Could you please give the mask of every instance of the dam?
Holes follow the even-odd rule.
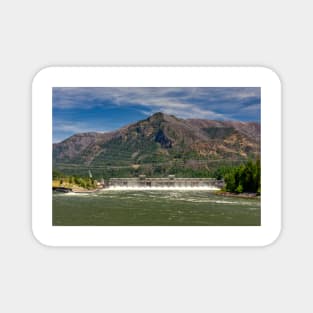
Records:
[[[168,177],[160,178],[148,178],[144,175],[140,175],[139,177],[133,178],[113,178],[109,179],[109,188],[171,188],[202,188],[221,189],[225,184],[223,180],[218,180],[214,178],[177,178],[173,175],[169,175]]]

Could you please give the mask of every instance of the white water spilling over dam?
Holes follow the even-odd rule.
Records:
[[[145,190],[163,190],[167,189],[176,190],[217,190],[221,189],[224,185],[224,181],[213,178],[176,178],[175,176],[171,175],[165,178],[147,178],[143,175],[136,178],[111,178],[109,181],[109,189],[114,190],[147,189]]]
[[[211,186],[195,187],[183,187],[185,186],[179,187],[171,187],[173,186],[165,187],[147,187],[137,186],[131,187],[115,186],[111,186],[106,189],[108,190],[152,190],[156,190],[160,191],[165,190],[193,190],[197,191],[205,190],[209,191],[220,190],[220,188]]]

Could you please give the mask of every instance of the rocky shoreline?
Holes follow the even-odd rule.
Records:
[[[222,196],[230,197],[245,198],[251,198],[260,199],[261,196],[259,194],[255,193],[235,193],[224,191],[217,191],[216,194]]]
[[[52,190],[56,192],[69,193],[94,193],[100,190],[102,189],[89,189],[74,187],[71,188],[67,187],[53,187]]]

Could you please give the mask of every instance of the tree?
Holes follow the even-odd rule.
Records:
[[[53,170],[52,172],[53,180],[58,179],[63,176],[58,170]]]
[[[233,192],[235,191],[237,187],[235,177],[235,171],[232,171],[225,175],[224,180],[225,180],[226,188],[225,186],[226,191]]]
[[[250,159],[247,163],[234,168],[225,175],[224,178],[226,184],[225,191],[240,193],[245,192],[260,193],[261,189],[260,182],[261,174],[260,159],[253,163]]]

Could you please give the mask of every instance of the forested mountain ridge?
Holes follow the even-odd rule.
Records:
[[[184,162],[185,166],[197,167],[197,162],[212,160],[244,160],[260,158],[260,124],[253,122],[223,121],[217,121],[201,119],[182,119],[159,112],[145,119],[108,133],[83,133],[74,135],[59,143],[53,144],[53,158],[54,166],[68,164],[95,167],[107,167],[138,166],[152,164],[167,164],[172,167],[174,163]]]

